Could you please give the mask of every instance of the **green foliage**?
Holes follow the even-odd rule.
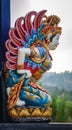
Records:
[[[54,94],[56,90],[56,88],[58,92],[62,93],[64,89],[67,91],[67,95],[68,99],[72,101],[72,72],[66,71],[64,72],[59,73],[51,72],[47,72],[44,74],[43,75],[41,79],[38,81],[41,82],[43,87],[52,95],[54,95]]]
[[[53,110],[52,113],[52,121],[55,122],[67,122],[72,123],[72,70],[71,72],[67,71],[66,71],[62,73],[49,72],[51,73],[45,73],[42,77],[39,82],[39,85],[46,89],[50,94],[52,98],[52,106],[51,106]]]
[[[65,92],[64,91],[63,95],[60,96],[58,93],[54,93],[56,94],[52,96],[52,106],[51,106],[53,110],[52,113],[52,121],[55,122],[72,122],[72,102],[67,100],[67,96]]]
[[[69,111],[69,114],[67,122],[68,122],[72,123],[72,101],[68,101],[67,103],[67,107]]]

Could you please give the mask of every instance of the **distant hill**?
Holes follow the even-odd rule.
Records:
[[[66,91],[68,95],[68,98],[72,100],[72,72],[66,71],[61,73],[49,72],[45,72],[47,73],[43,74],[42,78],[38,81],[38,84],[42,85],[46,90],[47,88],[47,90],[49,93],[54,94],[57,90],[59,93],[63,93],[63,91]]]

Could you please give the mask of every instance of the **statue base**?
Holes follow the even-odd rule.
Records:
[[[41,123],[39,122],[44,123],[49,123],[51,120],[51,118],[39,117],[31,117],[23,118],[25,117],[21,118],[23,117],[17,117],[19,118],[16,117],[12,118],[14,117],[10,118],[9,117],[9,122],[24,123],[24,122],[27,123],[25,122],[30,123]]]
[[[19,107],[15,107],[11,109],[8,111],[9,119],[9,121],[18,122],[50,122],[51,120],[51,118],[52,108],[40,108],[36,107],[36,108],[31,107],[27,108],[25,107],[23,108]]]

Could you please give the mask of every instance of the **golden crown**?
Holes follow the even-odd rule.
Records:
[[[53,34],[57,34],[57,33],[61,34],[62,32],[62,28],[60,27],[58,27],[58,25],[60,22],[60,18],[59,17],[55,15],[47,16],[46,15],[44,16],[45,20],[41,21],[43,22],[45,26],[42,31],[46,34],[50,33],[49,32]]]

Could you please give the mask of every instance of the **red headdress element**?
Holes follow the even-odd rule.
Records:
[[[26,41],[25,36],[26,31],[25,30],[23,26],[24,24],[24,17],[21,17],[17,19],[15,23],[15,27],[19,36],[22,41]]]
[[[43,10],[38,13],[37,14],[34,20],[34,28],[36,32],[39,27],[41,23],[43,17],[47,10]]]
[[[32,11],[28,13],[27,14],[25,17],[25,27],[28,34],[30,34],[31,30],[33,26],[32,19],[31,19],[34,14],[36,16],[37,13],[34,11]]]

